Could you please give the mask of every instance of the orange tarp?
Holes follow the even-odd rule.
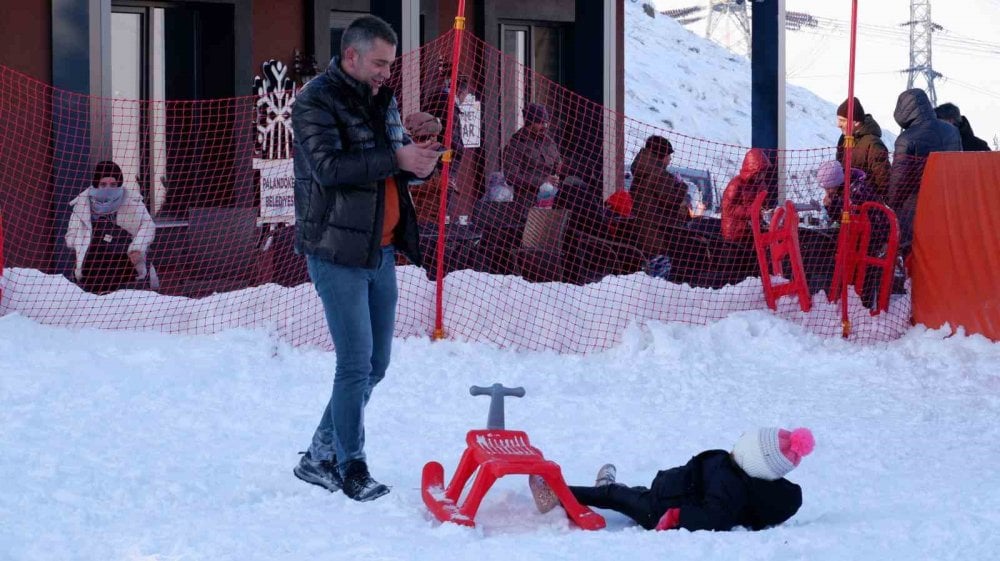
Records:
[[[975,153],[932,153],[928,159],[921,185],[915,221],[911,267],[914,322],[936,328],[947,322],[954,328],[961,326],[969,333],[979,333],[995,341],[1000,341],[1000,152],[979,152]]]

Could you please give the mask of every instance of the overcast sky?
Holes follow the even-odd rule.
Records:
[[[955,103],[969,119],[977,135],[993,144],[993,136],[1000,133],[1000,0],[932,0],[932,19],[945,29],[934,34],[932,65],[944,78],[935,81],[938,104],[949,101]],[[910,0],[860,0],[856,84],[856,95],[885,129],[898,133],[899,128],[891,118],[896,96],[906,88],[907,76],[899,72],[909,66],[908,28],[899,25],[909,20]],[[836,103],[846,100],[848,67],[848,33],[846,24],[851,18],[851,0],[786,0],[786,10],[805,12],[822,19],[823,26],[803,32],[789,32],[786,37],[786,69],[789,80],[812,90],[817,94]],[[656,0],[660,9],[708,5],[708,0]],[[687,26],[694,32],[705,34],[706,22],[702,21]],[[829,20],[838,20],[845,25],[834,27]],[[919,78],[915,87],[924,87],[927,83]]]

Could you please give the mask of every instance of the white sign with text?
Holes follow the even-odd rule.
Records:
[[[259,188],[260,192],[260,204],[259,223],[294,223],[294,176],[292,159],[255,159],[252,166],[260,172]]]
[[[481,145],[481,103],[470,95],[466,97],[459,106],[461,112],[460,119],[462,141],[464,148],[479,148]]]

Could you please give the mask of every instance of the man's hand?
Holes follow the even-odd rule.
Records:
[[[410,172],[421,178],[429,176],[433,171],[441,154],[440,150],[441,144],[435,141],[427,141],[420,143],[412,143],[398,149],[395,153],[400,169]]]

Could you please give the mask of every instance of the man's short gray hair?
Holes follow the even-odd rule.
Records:
[[[340,56],[344,57],[348,48],[352,47],[360,53],[366,53],[372,46],[376,38],[380,39],[394,46],[398,45],[398,38],[396,33],[388,23],[376,16],[368,15],[355,19],[343,33],[340,48]]]

